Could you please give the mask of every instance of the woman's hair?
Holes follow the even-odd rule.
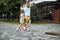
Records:
[[[30,6],[29,2],[26,2],[26,6],[29,7]]]
[[[28,3],[29,5],[29,2],[25,2]]]

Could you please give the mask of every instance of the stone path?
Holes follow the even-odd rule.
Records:
[[[18,33],[16,30],[16,29],[18,25],[19,24],[11,24],[3,22],[0,22],[0,40],[60,40],[60,36],[48,35],[44,33],[47,32],[55,32],[60,33],[60,24],[32,24],[30,28],[30,29],[29,33],[28,31],[24,32],[24,33],[19,31]]]

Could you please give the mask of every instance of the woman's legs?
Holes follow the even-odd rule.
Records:
[[[25,23],[27,30],[28,31],[29,31],[29,27],[28,23],[29,19],[26,19],[26,23]]]

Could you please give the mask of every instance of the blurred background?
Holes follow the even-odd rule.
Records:
[[[45,1],[37,3],[33,3],[33,5],[31,7],[31,22],[34,23],[44,22],[53,23],[60,23],[60,1],[58,0],[56,1]],[[15,21],[19,22],[19,18],[21,17],[19,17],[20,13],[20,9],[21,5],[26,3],[26,0],[0,0],[0,21]],[[29,2],[36,1],[38,0],[28,0]],[[40,1],[41,0],[39,0],[39,1]]]

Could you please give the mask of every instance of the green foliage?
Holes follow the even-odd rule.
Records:
[[[17,13],[20,8],[21,2],[21,0],[0,0],[0,13],[3,12],[15,13]]]

